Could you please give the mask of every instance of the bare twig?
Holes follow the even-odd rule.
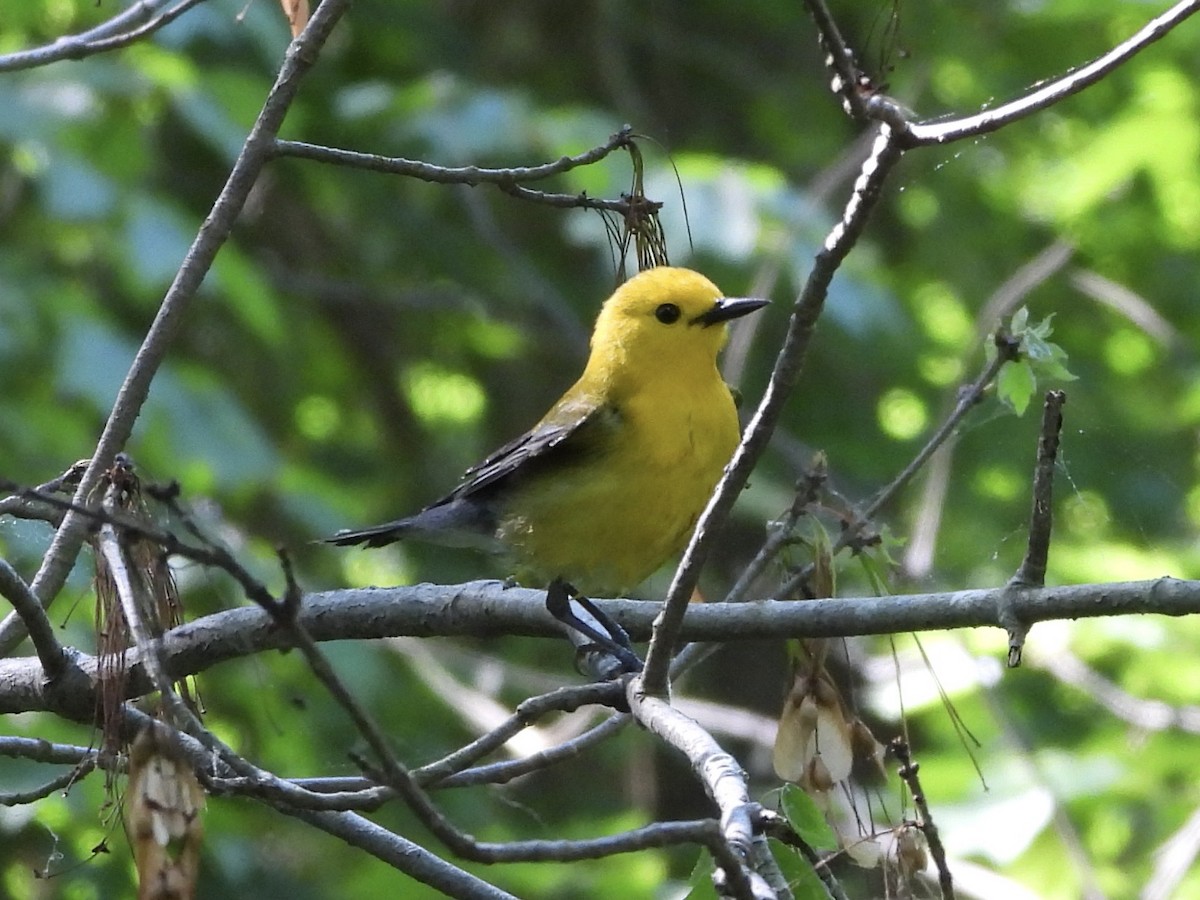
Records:
[[[601,161],[616,150],[628,146],[632,138],[632,127],[627,125],[609,137],[605,143],[575,156],[565,156],[553,162],[535,166],[488,168],[471,165],[458,167],[442,166],[421,161],[358,152],[280,139],[274,141],[272,154],[282,157],[289,156],[313,161],[417,178],[432,183],[477,185],[484,182],[503,186],[544,179]]]
[[[285,140],[275,140],[273,151],[276,156],[289,157],[409,177],[432,183],[469,185],[490,184],[515,197],[559,208],[576,208],[611,211],[623,216],[631,211],[630,199],[610,200],[589,197],[585,194],[566,194],[545,192],[523,187],[523,183],[541,180],[601,161],[617,149],[630,146],[633,130],[627,125],[613,135],[603,144],[575,156],[565,156],[553,162],[535,166],[488,168],[477,166],[443,166],[417,160],[385,156]]]
[[[0,56],[0,72],[33,68],[66,59],[76,60],[127,46],[162,28],[204,0],[181,0],[175,5],[160,11],[160,7],[167,6],[166,0],[139,0],[127,9],[93,28],[75,35],[61,37],[48,45]]]
[[[854,62],[853,53],[845,41],[834,19],[823,0],[806,0],[806,4],[816,23],[819,42],[826,55],[824,62],[827,68],[832,74],[830,89],[842,100],[845,111],[855,119],[865,121],[869,116],[858,88],[860,74]]]
[[[75,745],[61,744],[42,739],[11,736],[0,736],[0,756],[25,759],[37,762],[51,764],[68,764],[77,765],[87,761],[97,761],[101,755],[93,748]]]
[[[990,294],[976,317],[975,328],[980,340],[994,332],[1000,323],[1014,313],[1018,306],[1033,289],[1044,283],[1067,264],[1074,252],[1073,245],[1062,239],[1056,239],[1024,263]],[[941,520],[942,508],[949,491],[949,484],[955,440],[945,442],[933,459],[923,486],[903,559],[903,570],[911,576],[921,578],[928,573]]]
[[[315,61],[319,51],[350,0],[322,0],[302,34],[292,44],[278,76],[222,190],[187,253],[126,376],[90,462],[75,493],[75,503],[85,504],[120,448],[125,444],[148,393],[151,383],[182,324],[184,315],[217,253],[227,239],[263,166],[269,160],[276,134],[298,90],[302,78]],[[44,607],[49,606],[62,587],[81,546],[88,522],[80,515],[68,514],[56,533],[30,588]],[[12,614],[0,624],[0,656],[8,655],[24,635],[24,622]]]
[[[1052,498],[1053,476],[1063,419],[1062,408],[1067,398],[1063,391],[1050,391],[1046,393],[1033,483],[1031,519],[1026,553],[1017,571],[1009,582],[1012,587],[1039,587],[1044,584],[1052,526]],[[998,613],[1009,635],[1008,666],[1013,667],[1019,666],[1028,626],[1017,616],[1012,614],[1002,598]]]
[[[1047,83],[1016,100],[980,113],[956,119],[925,123],[911,123],[901,131],[899,140],[904,148],[933,144],[938,145],[987,134],[1053,105],[1101,80],[1136,54],[1161,38],[1200,9],[1200,0],[1183,0],[1152,20],[1131,37],[1091,62]]]
[[[995,357],[983,370],[974,382],[960,390],[954,408],[926,443],[905,468],[887,485],[877,493],[862,511],[861,520],[867,521],[874,517],[911,479],[954,431],[966,415],[980,400],[1004,364],[1017,358],[1019,354],[1019,343],[1003,331],[998,331],[993,339],[997,350]],[[839,539],[839,546],[844,538]]]
[[[323,812],[310,810],[285,808],[281,811],[339,838],[348,844],[372,855],[418,881],[431,886],[450,897],[478,900],[518,900],[514,896],[467,872],[442,860],[421,846],[357,814],[348,812]]]
[[[700,570],[716,539],[718,527],[727,515],[772,434],[790,392],[798,380],[811,335],[824,306],[829,284],[841,263],[855,243],[880,195],[885,177],[902,155],[888,126],[883,126],[868,159],[864,165],[839,223],[832,229],[794,306],[788,329],[765,393],[725,474],[705,509],[671,583],[665,605],[656,620],[641,679],[644,693],[660,695],[666,692],[670,662],[679,639],[679,630]]]
[[[46,677],[52,680],[58,677],[67,663],[67,659],[44,609],[30,588],[7,561],[0,559],[0,594],[10,601],[28,633],[40,661]]]
[[[631,201],[624,198],[617,200],[590,197],[584,193],[576,194],[567,194],[541,191],[514,184],[499,185],[500,190],[513,197],[561,209],[587,209],[613,212],[623,217],[628,216],[633,208]]]
[[[951,875],[947,864],[945,850],[932,817],[918,778],[919,765],[913,761],[907,742],[900,738],[895,738],[889,746],[890,752],[895,755],[900,764],[899,775],[908,788],[919,817],[917,824],[925,837],[939,877],[939,886],[943,900],[953,900],[954,892]]]
[[[842,531],[832,546],[832,552],[836,553],[847,546],[858,537],[862,530],[928,462],[953,434],[966,415],[977,405],[1003,365],[1019,356],[1019,343],[1003,331],[997,331],[993,339],[997,352],[995,358],[990,361],[972,383],[960,388],[953,408],[923,446],[901,472],[879,491]],[[781,597],[791,597],[810,577],[812,568],[807,566],[790,578],[778,591]]]
[[[620,698],[622,687],[618,682],[604,682],[564,688],[524,700],[508,720],[493,730],[438,761],[414,770],[413,775],[422,785],[436,785],[451,775],[460,772],[479,759],[496,750],[515,734],[548,713],[554,711],[572,712],[582,706],[592,704],[614,705]]]
[[[94,758],[82,762],[74,769],[61,775],[38,787],[27,791],[13,792],[0,792],[0,806],[13,806],[37,802],[57,791],[66,789],[89,774],[95,767]]]
[[[1053,477],[1063,420],[1062,408],[1066,401],[1066,394],[1058,389],[1046,392],[1033,481],[1030,527],[1026,554],[1014,577],[1014,581],[1023,586],[1039,587],[1044,584],[1052,525],[1052,503]]]
[[[612,736],[629,724],[631,717],[626,714],[615,714],[580,735],[556,746],[524,758],[474,767],[439,780],[433,787],[438,789],[471,786],[482,784],[503,784],[530,773],[578,756],[586,750]]]

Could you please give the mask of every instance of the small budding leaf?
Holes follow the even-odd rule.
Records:
[[[1040,321],[1030,322],[1027,308],[1022,307],[1014,314],[1010,324],[1010,335],[1020,342],[1020,358],[1004,364],[996,380],[998,398],[1020,416],[1024,413],[1037,389],[1038,380],[1072,381],[1076,378],[1066,366],[1067,355],[1064,349],[1048,339],[1053,332],[1052,314]],[[989,342],[987,349],[988,361],[995,360],[996,348]]]

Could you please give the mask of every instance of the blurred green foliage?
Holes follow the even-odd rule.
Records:
[[[718,597],[791,501],[792,485],[817,447],[827,452],[836,486],[852,499],[866,498],[903,466],[983,363],[996,289],[1054,241],[1070,242],[1071,257],[1022,299],[1032,323],[1049,318],[1072,373],[1066,416],[1049,578],[1054,583],[1200,575],[1196,284],[1200,283],[1200,148],[1195,71],[1200,25],[1189,22],[1096,86],[1041,114],[974,142],[910,153],[833,289],[799,388],[706,576],[707,593]],[[450,488],[467,464],[530,425],[576,375],[594,312],[617,276],[599,217],[519,202],[487,187],[448,187],[287,159],[270,165],[190,312],[127,448],[148,480],[178,479],[197,514],[269,583],[279,585],[271,548],[291,547],[306,588],[504,575],[472,555],[412,545],[368,553],[313,546],[313,538],[409,512]],[[284,137],[450,165],[530,165],[598,145],[626,121],[646,137],[648,193],[662,202],[672,260],[704,270],[731,294],[747,294],[762,271],[777,271],[773,306],[742,351],[738,383],[751,405],[763,391],[789,304],[849,189],[857,130],[828,93],[811,24],[797,6],[772,3],[453,3],[359,0],[335,34],[285,122]],[[284,19],[269,1],[209,0],[149,40],[117,53],[0,75],[0,476],[35,484],[89,453],[133,355],[268,90],[288,44]],[[1076,897],[1091,882],[1113,897],[1134,897],[1155,866],[1153,853],[1200,805],[1194,770],[1198,738],[1176,730],[1140,731],[1039,667],[1038,656],[1070,651],[1133,696],[1198,704],[1197,622],[1142,619],[1037,626],[1025,668],[999,675],[1004,637],[990,632],[925,637],[936,672],[979,739],[985,791],[907,637],[895,640],[912,745],[950,853],[996,869],[1043,897]],[[832,8],[849,39],[902,102],[928,116],[994,105],[1097,55],[1142,25],[1153,7],[1119,2],[898,4],[898,35],[884,37],[891,4],[840,2]],[[437,797],[456,824],[486,839],[587,836],[707,810],[683,766],[631,731],[587,756],[503,788],[445,791]],[[893,551],[908,566],[893,591],[1000,585],[1021,561],[1038,415],[1036,394],[1023,418],[991,395],[959,431],[934,542]],[[248,800],[209,801],[201,897],[428,896],[384,866]],[[211,728],[249,758],[285,776],[352,773],[350,727],[293,653],[218,665],[200,679]],[[0,811],[0,893],[17,898],[128,896],[133,867],[94,776],[62,797]],[[395,644],[329,647],[336,668],[386,727],[403,759],[417,765],[452,749],[475,733]],[[664,881],[685,885],[697,854],[679,850],[582,865],[473,868],[522,897],[662,897]],[[449,671],[507,704],[573,676],[566,650],[547,641],[430,642]],[[687,682],[689,691],[776,716],[787,680],[782,646],[731,646]],[[114,14],[116,3],[29,0],[5,6],[0,53],[48,42]],[[848,656],[868,664],[859,701],[885,737],[898,730],[896,684],[887,641],[852,641]],[[87,558],[52,612],[65,640],[91,649]],[[619,154],[543,187],[612,198],[630,184],[627,158]],[[178,573],[191,616],[244,602],[220,576],[185,566]],[[50,533],[37,523],[3,521],[0,552],[30,576]],[[3,731],[87,744],[90,731],[30,713],[2,723]],[[902,538],[932,516],[918,482],[883,517]],[[722,733],[764,793],[777,788],[761,745]],[[23,789],[47,779],[46,767],[0,760],[0,782]],[[422,830],[395,805],[377,819],[418,841]],[[870,588],[853,565],[838,580],[843,595]],[[841,870],[852,890],[870,895],[873,876]],[[1200,896],[1198,869],[1178,896]]]

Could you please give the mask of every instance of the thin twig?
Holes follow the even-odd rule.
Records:
[[[1012,588],[1040,587],[1044,584],[1052,526],[1052,498],[1053,476],[1063,419],[1062,408],[1066,400],[1065,392],[1054,390],[1046,393],[1032,491],[1032,506],[1027,549],[1021,564],[1009,583]],[[1008,633],[1009,645],[1007,663],[1010,668],[1019,666],[1029,625],[1011,610],[1006,595],[1001,594],[997,614]]]
[[[86,761],[97,761],[101,756],[95,748],[76,745],[61,744],[42,739],[11,736],[0,736],[0,757],[20,758],[42,763],[78,765]]]
[[[1052,526],[1052,499],[1054,471],[1063,421],[1062,409],[1066,401],[1066,394],[1059,389],[1046,392],[1038,445],[1032,493],[1032,506],[1028,542],[1025,556],[1014,577],[1014,582],[1027,587],[1039,587],[1044,584]]]
[[[900,133],[900,140],[905,149],[923,145],[939,145],[987,134],[1053,105],[1101,80],[1135,55],[1163,37],[1178,25],[1200,9],[1200,0],[1183,0],[1152,20],[1128,39],[1091,62],[1047,83],[1016,100],[980,113],[956,119],[925,123],[919,122],[910,123]]]
[[[57,791],[66,789],[89,774],[96,767],[93,759],[81,762],[75,769],[71,770],[36,788],[27,791],[15,792],[0,792],[0,806],[13,806],[37,802]]]
[[[631,213],[633,205],[629,199],[612,200],[589,197],[586,193],[572,194],[557,193],[540,191],[515,184],[503,184],[498,187],[505,193],[517,198],[561,209],[583,209],[609,211],[624,217]]]
[[[221,781],[239,773],[249,784],[258,783],[259,791],[249,790],[244,793],[265,799],[277,810],[308,822],[379,858],[405,874],[455,897],[486,898],[490,900],[515,900],[510,895],[441,859],[419,845],[392,833],[352,812],[300,808],[289,805],[286,798],[295,796],[305,803],[318,803],[320,798],[257,767],[226,748],[218,754],[196,738],[171,729],[135,708],[127,706],[124,713],[124,727],[131,734],[148,727],[157,728],[164,739],[170,741],[192,765],[203,783],[210,789]]]
[[[124,380],[90,462],[75,493],[75,503],[84,506],[120,448],[126,443],[157,371],[182,325],[185,313],[221,247],[227,239],[263,166],[269,159],[275,137],[298,90],[300,81],[317,59],[318,52],[351,0],[322,0],[303,32],[290,46],[287,57],[255,123],[248,136],[224,186],[187,253]],[[83,516],[68,513],[54,537],[30,588],[43,606],[47,608],[60,591],[82,545],[87,522]],[[13,614],[0,623],[0,656],[8,655],[25,634],[23,622]]]
[[[302,809],[281,808],[281,811],[341,839],[351,846],[366,852],[412,878],[437,890],[450,897],[474,900],[519,900],[515,896],[439,858],[423,847],[359,815],[348,812],[325,812]]]
[[[862,96],[857,89],[859,74],[853,62],[853,54],[840,32],[834,19],[823,0],[806,0],[806,4],[816,23],[820,45],[826,54],[824,61],[827,69],[832,72],[831,89],[842,101],[845,111],[856,120],[865,121],[868,115]]]
[[[889,749],[900,763],[899,776],[907,785],[919,817],[918,826],[924,835],[937,871],[942,900],[953,900],[954,892],[951,874],[947,864],[945,850],[930,811],[919,781],[919,765],[913,761],[907,742],[900,738],[896,738],[889,744]]]
[[[566,156],[544,165],[500,168],[487,168],[474,165],[464,166],[444,166],[412,159],[385,156],[280,139],[274,141],[273,154],[279,157],[288,157],[415,178],[429,183],[470,185],[490,184],[515,197],[559,208],[575,208],[611,211],[623,216],[629,213],[631,206],[629,199],[611,200],[590,197],[585,194],[567,194],[544,192],[523,187],[521,183],[541,180],[601,161],[616,150],[630,145],[632,133],[631,126],[625,126],[602,144],[576,156]]]
[[[919,579],[928,574],[946,497],[949,491],[949,483],[956,441],[952,439],[943,444],[931,462],[919,496],[901,566],[903,571],[911,577]],[[998,286],[985,301],[976,317],[975,330],[980,341],[996,330],[997,325],[1011,316],[1029,293],[1062,269],[1072,257],[1074,249],[1070,242],[1060,238],[1053,241],[1024,263]]]
[[[140,0],[127,9],[89,30],[75,35],[60,37],[51,44],[0,56],[0,73],[32,68],[67,59],[76,60],[127,46],[162,28],[204,0],[181,0],[176,6],[158,12],[159,7],[166,5],[166,0]]]
[[[976,406],[1004,364],[1019,357],[1020,344],[1002,331],[998,331],[993,339],[997,350],[995,357],[972,383],[960,390],[954,408],[926,443],[905,468],[887,485],[878,492],[862,511],[861,519],[869,522],[902,489],[955,430],[969,411]]]
[[[769,440],[791,390],[797,382],[815,324],[822,311],[831,279],[865,227],[867,217],[879,198],[885,177],[902,155],[888,126],[882,126],[869,158],[865,162],[839,223],[831,231],[795,304],[782,347],[779,352],[768,386],[722,479],[703,512],[669,588],[666,603],[656,620],[641,679],[643,692],[664,696],[667,687],[670,659],[675,653],[680,627],[701,568],[715,542],[719,525],[725,519]]]
[[[60,675],[67,664],[67,658],[44,609],[30,588],[6,560],[0,559],[0,594],[9,600],[28,633],[47,678],[53,680]]]
[[[522,701],[509,719],[486,734],[437,761],[414,770],[412,775],[424,786],[435,786],[448,777],[465,769],[473,763],[499,748],[513,736],[548,713],[556,711],[571,712],[585,705],[598,704],[612,706],[621,699],[622,686],[616,682],[604,682],[563,688]]]
[[[465,787],[483,784],[505,784],[515,779],[566,760],[574,759],[586,750],[611,737],[626,727],[632,720],[628,714],[615,714],[576,737],[541,752],[519,759],[478,766],[441,779],[430,787],[438,789]]]
[[[993,339],[998,352],[972,383],[959,389],[954,407],[909,463],[886,485],[879,491],[841,532],[831,548],[831,552],[837,553],[857,539],[864,528],[926,464],[938,449],[942,447],[965,417],[979,402],[1002,366],[1019,355],[1019,343],[1002,331],[998,331]],[[781,597],[793,596],[808,580],[812,572],[812,566],[807,566],[786,581],[778,590]]]

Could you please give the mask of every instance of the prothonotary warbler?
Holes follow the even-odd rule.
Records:
[[[733,396],[717,369],[717,356],[727,338],[727,322],[764,307],[766,300],[726,298],[706,277],[685,268],[656,267],[630,278],[605,302],[596,322],[584,373],[535,426],[467,471],[459,487],[414,515],[362,530],[342,530],[329,539],[333,544],[378,547],[407,537],[452,546],[476,546],[508,554],[519,582],[539,587],[559,577],[592,596],[625,595],[682,549],[739,440],[740,430]]]

